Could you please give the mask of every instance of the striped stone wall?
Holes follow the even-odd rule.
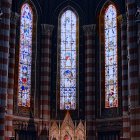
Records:
[[[126,1],[127,3],[127,34],[128,52],[128,60],[129,58],[128,65],[128,80],[129,98],[129,102],[130,120],[130,124],[131,124],[130,128],[130,132],[131,140],[139,140],[140,138],[140,115],[139,98],[140,94],[139,92],[138,69],[138,51],[137,36],[137,32],[136,19],[135,14],[136,16],[136,11],[137,7],[136,4],[136,0],[128,0]]]
[[[127,55],[128,57],[127,44],[127,20],[126,15],[120,15],[118,18],[121,25],[121,50],[122,66],[122,106],[123,122],[123,139],[125,140],[129,140],[130,138],[130,125],[129,121],[128,106],[128,60]]]
[[[13,127],[12,123],[13,117],[13,102],[14,86],[14,76],[15,60],[15,50],[16,34],[16,23],[18,18],[18,14],[16,13],[11,13],[10,24],[10,36],[9,45],[10,43],[9,50],[9,56],[8,77],[8,86],[7,95],[8,93],[7,98],[7,113],[5,119],[6,120],[5,127],[5,134],[6,140],[9,140],[9,137],[13,135]]]
[[[85,111],[87,126],[86,131],[87,129],[87,140],[90,140],[95,139],[95,30],[96,26],[94,25],[85,25],[84,27],[83,25],[85,40]]]
[[[51,39],[53,28],[53,26],[52,25],[42,24],[42,40],[41,57],[41,112],[40,117],[41,117],[43,122],[42,123],[41,130],[44,129],[44,126],[48,128],[49,127],[50,113],[50,99],[49,101],[50,88],[51,72],[50,74],[51,70],[50,66],[51,62],[51,58],[50,60],[51,52]]]
[[[12,0],[1,0],[1,5],[3,14],[2,14],[0,22],[0,140],[4,140],[5,130],[5,116],[7,105],[7,96],[8,78],[8,64],[9,48],[10,30],[10,12]]]

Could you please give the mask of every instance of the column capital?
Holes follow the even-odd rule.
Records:
[[[127,18],[126,14],[122,14],[117,17],[118,21],[122,24],[126,24],[127,22]]]
[[[45,24],[41,24],[42,31],[42,35],[52,35],[52,34],[54,27],[53,25]]]
[[[18,13],[14,12],[11,12],[11,16],[10,19],[11,23],[15,23],[16,24],[20,17]]]
[[[92,24],[90,25],[84,25],[83,27],[84,33],[89,33],[93,32],[93,34],[96,28],[96,24]]]
[[[135,15],[136,17],[136,22],[140,23],[140,7],[137,7],[137,10]]]
[[[0,21],[2,18],[3,13],[2,8],[0,8]]]

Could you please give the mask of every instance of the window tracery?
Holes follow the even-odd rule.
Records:
[[[75,110],[76,108],[76,95],[77,77],[77,37],[77,17],[75,13],[71,10],[67,10],[61,15],[60,22],[60,34],[61,38],[60,45],[60,110]]]
[[[105,108],[119,107],[118,106],[118,70],[117,53],[118,55],[117,46],[117,13],[116,9],[114,5],[110,4],[106,10],[105,12],[104,19],[104,29],[105,47]]]
[[[24,3],[21,9],[20,27],[20,36],[19,59],[19,67],[18,84],[18,106],[30,107],[30,103],[31,85],[31,73],[32,55],[32,42],[33,18],[33,13],[31,8],[29,4],[28,3]]]

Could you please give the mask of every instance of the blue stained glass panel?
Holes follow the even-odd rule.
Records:
[[[33,19],[33,15],[31,7],[26,3],[22,6],[21,11],[20,28],[20,41],[19,58],[19,69],[18,86],[18,104],[19,106],[30,107],[30,103],[31,85],[31,72],[32,54],[32,35]]]
[[[105,108],[119,107],[118,106],[118,72],[117,55],[117,18],[117,14],[116,9],[113,5],[109,5],[107,9],[106,10],[104,19],[105,23]]]
[[[76,29],[77,31],[76,26],[77,20],[76,16],[74,12],[70,10],[67,10],[62,14],[61,19],[61,25],[60,23],[61,29],[61,33],[60,58],[60,109],[63,110],[75,110],[76,108]]]

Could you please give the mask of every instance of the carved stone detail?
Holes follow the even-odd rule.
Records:
[[[16,13],[12,12],[11,14],[10,21],[16,24],[20,17],[18,13]]]
[[[38,129],[38,123],[33,121],[34,120],[30,121],[32,120],[27,121],[14,119],[13,122],[14,131],[15,130],[19,130],[32,131],[37,131]]]
[[[118,119],[120,120],[111,120],[103,121],[105,120],[101,121],[97,121],[97,130],[101,130],[105,131],[106,130],[110,131],[111,128],[111,131],[113,127],[113,130],[118,130],[122,128],[122,119]]]
[[[127,24],[127,17],[124,13],[123,15],[119,15],[117,18],[120,23],[123,24]]]
[[[60,120],[58,124],[56,121],[53,121],[53,123],[50,128],[49,135],[49,140],[69,139],[70,140],[76,139],[85,140],[86,138],[86,133],[85,133],[86,131],[85,126],[81,120],[77,126],[75,122],[75,126],[70,115],[68,111],[63,122],[61,123],[63,124],[60,124]]]
[[[41,25],[42,29],[42,35],[50,35],[51,36],[53,31],[54,27],[55,26],[47,24],[43,24]]]
[[[1,8],[0,9],[0,21],[2,18],[3,12]]]
[[[135,16],[136,16],[136,22],[139,22],[140,24],[140,6],[138,6],[137,9]]]
[[[86,33],[93,33],[91,32],[95,33],[96,25],[94,24],[90,24],[92,25],[84,25],[83,27],[84,33],[88,34]]]

